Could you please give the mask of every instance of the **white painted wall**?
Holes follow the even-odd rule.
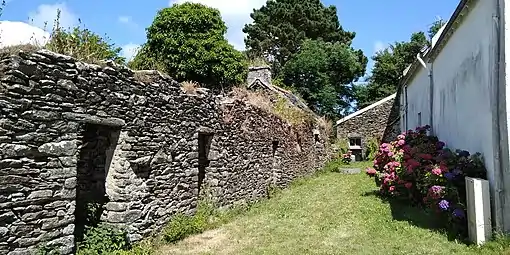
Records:
[[[468,150],[472,152],[479,152],[484,155],[486,166],[489,172],[489,181],[493,182],[494,164],[494,148],[493,143],[498,141],[493,141],[493,131],[491,100],[493,100],[491,94],[493,58],[493,48],[496,43],[496,39],[493,33],[493,18],[494,8],[493,1],[481,1],[477,2],[475,6],[470,6],[471,12],[466,16],[461,24],[455,31],[443,49],[433,62],[434,82],[434,103],[433,114],[434,124],[433,128],[436,135],[446,143],[448,147]]]
[[[429,122],[430,118],[430,88],[428,72],[426,69],[421,66],[414,72],[416,72],[414,77],[411,83],[407,87],[407,95],[408,99],[407,106],[407,125],[406,130],[413,129],[421,125],[422,126],[430,124]],[[421,124],[418,116],[421,112]]]
[[[433,129],[436,135],[452,149],[464,149],[473,153],[478,152],[483,154],[493,197],[497,193],[495,189],[495,172],[498,168],[498,162],[495,158],[498,154],[496,150],[498,141],[493,138],[496,131],[493,120],[496,99],[493,95],[494,77],[495,57],[494,50],[497,43],[497,37],[494,31],[494,20],[493,16],[496,12],[496,0],[479,0],[475,5],[469,4],[470,13],[463,18],[462,22],[456,29],[440,53],[432,62],[434,83]],[[418,74],[408,83],[408,123],[414,125],[417,121],[417,112],[422,112],[422,123],[426,124],[430,105],[429,92],[430,84],[425,70],[421,67],[420,71],[426,75]],[[499,211],[502,206],[498,198],[494,205]],[[510,214],[503,217],[510,219]]]

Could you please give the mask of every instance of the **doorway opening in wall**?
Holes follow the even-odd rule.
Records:
[[[418,126],[421,127],[422,125],[421,111],[420,113],[419,111],[418,116]]]
[[[274,157],[279,146],[279,141],[273,141],[272,144],[272,156]]]
[[[79,158],[77,162],[76,210],[75,211],[75,241],[82,241],[86,227],[95,227],[100,223],[100,219],[104,209],[104,205],[109,201],[106,195],[106,178],[109,166],[111,162],[120,130],[116,128],[107,126],[91,124],[84,124],[81,136],[81,146]]]
[[[298,152],[302,152],[302,147],[301,149],[302,144],[300,134],[298,133],[296,133],[297,149]]]
[[[199,133],[198,138],[199,159],[198,160],[198,195],[200,195],[201,190],[203,182],[205,178],[206,173],[206,169],[209,165],[210,161],[208,157],[213,137],[213,134],[209,133]]]

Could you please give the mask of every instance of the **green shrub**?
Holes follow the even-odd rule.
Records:
[[[77,255],[86,255],[107,254],[110,252],[118,251],[127,250],[131,248],[127,238],[127,234],[125,231],[106,224],[101,224],[96,227],[87,228],[85,232],[84,237],[82,241],[78,242],[77,247]]]
[[[348,147],[349,142],[345,139],[338,138],[335,142],[334,145],[337,149],[338,151],[338,156],[345,154],[349,151],[349,145]]]
[[[466,195],[465,178],[469,177],[485,179],[487,171],[481,154],[477,153],[472,155],[467,151],[453,151],[445,147],[445,143],[429,133],[431,127],[428,125],[401,133],[394,141],[382,144],[374,162],[373,168],[368,168],[366,174],[375,178],[376,183],[380,188],[380,194],[385,197],[400,199],[412,204],[422,206],[425,210],[434,212],[437,222],[450,231],[453,236],[461,238],[466,238],[468,233],[467,224]]]
[[[230,45],[224,36],[227,28],[218,10],[201,4],[187,2],[180,4],[175,4],[168,8],[159,10],[151,25],[147,29],[147,41],[129,65],[133,69],[152,69],[156,68],[170,75],[179,82],[188,81],[194,81],[208,88],[215,89],[227,88],[245,82],[248,68],[248,64],[243,54]]]
[[[59,245],[55,244],[46,244],[41,246],[39,246],[37,251],[37,255],[56,255],[60,254],[59,249]]]
[[[77,26],[70,28],[64,28],[60,26],[61,11],[57,9],[57,16],[48,42],[45,46],[46,49],[54,52],[71,56],[81,61],[92,63],[100,63],[100,61],[109,60],[113,61],[119,64],[125,64],[125,58],[120,55],[122,49],[110,41],[110,38],[106,37],[102,37],[88,29]]]
[[[245,211],[250,206],[239,206],[222,211],[218,210],[212,201],[205,199],[199,202],[196,213],[193,215],[187,215],[180,213],[175,215],[164,229],[162,235],[163,240],[168,243],[174,243],[189,236],[201,233],[206,230],[211,229],[220,225],[228,222],[235,217]]]
[[[173,243],[183,239],[191,235],[197,234],[202,232],[211,227],[210,223],[213,217],[217,215],[217,213],[213,206],[211,202],[205,201],[200,201],[195,214],[193,215],[187,215],[180,213],[175,215],[167,226],[163,231],[163,239],[169,243]]]
[[[338,158],[329,162],[325,165],[324,170],[326,172],[339,172],[339,168],[343,165],[345,164],[342,162],[342,158]]]
[[[366,149],[365,153],[367,161],[368,160],[374,160],[377,153],[379,149],[379,141],[381,140],[375,137],[372,137],[368,139],[366,143]]]
[[[128,250],[119,250],[108,253],[108,255],[151,255],[155,254],[155,250],[153,245],[149,243],[150,244],[147,244],[143,243],[145,244],[135,245],[132,249]]]

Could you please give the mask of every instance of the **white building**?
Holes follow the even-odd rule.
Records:
[[[461,0],[450,20],[434,38],[432,47],[419,54],[415,62],[405,72],[400,91],[401,95],[401,113],[400,124],[402,130],[413,129],[417,126],[430,124],[434,133],[452,149],[462,149],[483,154],[491,188],[493,221],[497,230],[510,231],[510,165],[509,142],[510,92],[510,64],[506,63],[506,56],[510,56],[510,36],[507,31],[510,27],[510,5],[505,7],[507,0]]]

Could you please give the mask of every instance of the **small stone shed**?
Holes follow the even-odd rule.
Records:
[[[371,105],[349,115],[337,121],[336,124],[337,138],[348,143],[348,147],[356,157],[356,161],[366,160],[367,145],[370,139],[375,138],[380,142],[383,141],[389,141],[395,138],[400,132],[399,123],[400,111],[399,102],[396,93],[389,96]]]

